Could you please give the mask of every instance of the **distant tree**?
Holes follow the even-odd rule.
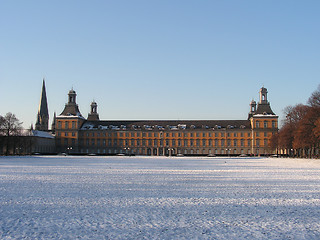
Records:
[[[320,107],[320,85],[319,85],[316,91],[314,91],[308,100],[308,105],[310,105],[312,107]]]
[[[283,126],[279,131],[277,138],[278,142],[278,145],[280,149],[286,150],[286,152],[291,152],[291,149],[295,148],[293,147],[294,143],[296,132],[300,122],[304,117],[307,113],[309,108],[307,105],[299,104],[298,104],[294,106],[289,106],[284,109],[284,112],[286,116],[286,118],[284,121]]]
[[[279,146],[279,133],[274,133],[276,134],[273,134],[269,142],[269,147],[273,150],[277,150]],[[277,153],[278,155],[278,150]]]
[[[3,136],[14,136],[21,135],[22,131],[22,122],[20,122],[16,116],[10,112],[3,117],[1,115],[0,120],[0,134]]]
[[[278,144],[278,148],[282,149],[286,149],[286,152],[292,152],[291,149],[294,149],[297,154],[301,156],[309,156],[313,155],[318,154],[320,145],[320,84],[315,92],[313,92],[307,102],[307,105],[300,104],[293,106],[289,106],[284,109],[284,111],[286,118],[282,127],[279,131],[277,139]]]

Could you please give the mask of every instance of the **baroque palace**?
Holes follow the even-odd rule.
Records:
[[[266,88],[262,87],[259,93],[259,102],[251,101],[250,106],[250,110],[247,120],[142,120],[135,121],[133,120],[116,121],[100,120],[96,102],[91,102],[91,110],[87,118],[83,117],[76,102],[77,93],[72,89],[68,92],[68,101],[60,115],[54,116],[54,120],[52,126],[52,130],[55,135],[56,152],[72,154],[90,154],[113,155],[117,154],[136,155],[170,156],[179,155],[209,156],[220,155],[265,155],[274,154],[273,150],[269,148],[269,142],[272,135],[278,131],[278,117],[272,110],[268,101]],[[41,98],[36,129],[44,131],[48,130],[48,118],[47,103],[46,99]]]

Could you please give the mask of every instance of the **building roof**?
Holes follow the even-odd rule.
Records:
[[[87,130],[102,129],[119,130],[125,130],[129,129],[140,130],[167,130],[190,129],[220,129],[224,128],[237,129],[251,129],[250,120],[122,120],[124,121],[118,120],[120,121],[87,121],[82,125],[81,130]]]
[[[70,103],[66,104],[64,109],[62,113],[58,116],[62,117],[61,116],[63,117],[64,115],[64,117],[69,116],[67,117],[72,116],[76,116],[82,118],[83,118],[83,117],[80,112],[78,105],[73,103]]]
[[[275,115],[275,114],[272,110],[269,103],[259,103],[257,107],[257,109],[254,114],[254,115],[258,114],[271,115]]]

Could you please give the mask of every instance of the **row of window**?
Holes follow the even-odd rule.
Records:
[[[112,147],[110,146],[116,147],[120,146],[125,147],[146,146],[159,147],[157,146],[164,147],[162,146],[174,147],[178,146],[179,147],[185,146],[186,147],[191,147],[195,146],[200,147],[200,146],[205,147],[212,147],[210,146],[223,147],[227,146],[230,147],[239,147],[251,146],[253,140],[249,139],[244,139],[236,140],[238,139],[230,140],[232,139],[224,140],[226,139],[217,140],[219,139],[213,140],[199,140],[201,139],[193,140],[161,140],[153,139],[155,140],[149,139],[150,140],[142,139],[129,139],[125,140],[121,139],[112,139],[104,140],[96,139],[86,139],[84,142],[82,139],[78,142],[81,146],[85,145],[86,146],[107,146]],[[268,139],[255,139],[255,146],[260,146],[262,142],[264,146],[268,146]],[[66,145],[70,144],[69,139],[64,139],[62,143]],[[71,139],[71,143],[73,145],[76,143],[75,139]]]
[[[173,149],[171,153],[172,155],[177,154],[183,154],[187,155],[200,154],[206,155],[207,154],[213,154],[217,155],[222,154],[220,155],[229,154],[246,154],[250,155],[252,153],[251,149],[239,149],[241,150],[233,149],[208,149],[210,150],[202,149]],[[104,149],[106,148],[93,150],[88,148],[86,149],[81,149],[81,153],[85,153],[112,154],[116,154],[120,153],[121,154],[154,155],[169,155],[169,151],[161,152],[154,151],[151,149],[142,148],[140,149]],[[265,151],[260,151],[259,149],[255,149],[254,154],[266,154],[269,152]]]
[[[186,133],[182,134],[180,133],[178,134],[177,135],[177,137],[183,137],[181,136],[188,137],[195,137],[193,136],[199,137],[201,136],[198,132],[197,134],[189,133],[189,135]],[[69,133],[70,132],[65,132],[61,134],[59,131],[58,136],[60,137],[62,136],[67,137],[71,137],[69,136],[75,137],[77,133],[73,132]],[[239,134],[237,133],[227,133],[226,136],[229,137],[238,137],[240,134],[240,137],[244,137],[245,135],[243,132]],[[101,137],[100,133],[91,132],[87,132],[85,136],[88,137],[93,137],[98,136],[96,137]],[[124,133],[110,133],[109,132],[108,137],[124,137]],[[144,134],[143,132],[142,137],[158,137],[158,133],[148,133],[148,135],[147,136],[145,132]],[[165,133],[165,137],[175,137],[176,135],[174,133]],[[214,137],[225,137],[225,133],[216,134],[215,132]],[[131,137],[140,137],[140,133],[131,133]],[[208,133],[208,135],[204,134],[203,132],[202,137],[212,137],[212,133]],[[260,132],[256,132],[254,136],[258,137],[262,136]],[[263,132],[263,136],[267,137],[268,133],[267,132]],[[251,133],[247,133],[246,135],[247,137],[251,137]],[[105,132],[103,136],[106,136]],[[128,136],[129,138],[129,133]]]
[[[263,124],[263,128],[268,128],[268,121],[262,121],[256,120],[255,124],[256,126],[256,128],[258,128],[262,127],[262,123]],[[271,125],[272,128],[276,128],[277,127],[276,125],[276,121],[274,120],[272,120]]]
[[[75,129],[77,128],[77,124],[76,123],[78,122],[74,121],[70,122],[71,121],[66,121],[64,122],[58,121],[58,129],[62,129],[63,126],[65,130],[66,129]]]

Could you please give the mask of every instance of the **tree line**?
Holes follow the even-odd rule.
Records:
[[[292,106],[288,106],[284,109],[285,117],[281,129],[279,129],[278,133],[273,136],[270,142],[270,144],[273,149],[277,149],[278,154],[286,155],[292,157],[320,157],[319,142],[320,144],[320,84],[315,92],[312,93],[307,102],[307,104],[299,104]]]

